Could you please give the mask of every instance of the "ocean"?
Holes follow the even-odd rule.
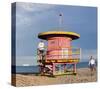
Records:
[[[16,66],[16,71],[15,73],[39,73],[39,66]],[[77,64],[77,68],[87,68],[88,66],[88,62],[81,62]],[[12,66],[12,73],[14,73],[14,68],[15,66]]]

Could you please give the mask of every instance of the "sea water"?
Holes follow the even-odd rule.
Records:
[[[16,68],[16,73],[39,73],[39,66],[35,65],[37,66],[17,66],[12,66],[12,73],[14,73],[13,68],[14,70],[14,67]],[[88,62],[81,62],[77,64],[77,68],[87,68],[88,66]]]

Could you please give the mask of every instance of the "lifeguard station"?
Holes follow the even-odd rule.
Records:
[[[76,68],[77,70],[76,66],[80,59],[80,52],[81,52],[80,48],[76,48],[71,45],[71,43],[72,41],[77,39],[80,38],[80,35],[74,32],[67,32],[62,30],[64,29],[62,29],[58,31],[57,30],[45,32],[42,32],[38,34],[38,38],[44,40],[48,41],[47,42],[47,48],[45,53],[44,62],[44,68],[45,70],[45,68],[49,68],[50,72],[51,70],[52,75],[56,75],[69,74],[75,74],[77,73]],[[44,70],[44,73],[45,74],[46,74],[49,73]]]

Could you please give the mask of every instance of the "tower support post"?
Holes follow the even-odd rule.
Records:
[[[76,65],[76,63],[74,63],[73,68],[73,73],[76,74],[77,74]]]

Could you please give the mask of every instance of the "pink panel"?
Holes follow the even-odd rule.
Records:
[[[58,59],[62,56],[59,55],[61,55],[61,51],[56,50],[52,50],[48,52],[47,59]]]
[[[60,38],[59,39],[59,46],[63,48],[70,47],[70,39],[62,37]]]
[[[62,59],[62,54],[61,50],[64,48],[70,48],[71,46],[71,39],[66,37],[53,37],[49,39],[48,40],[48,44],[47,55],[46,59]],[[54,55],[54,56],[53,57],[53,55]]]
[[[71,40],[69,38],[63,37],[52,37],[52,38],[48,40],[48,50],[53,50],[51,49],[55,50],[53,49],[59,49],[69,47],[71,46]]]

